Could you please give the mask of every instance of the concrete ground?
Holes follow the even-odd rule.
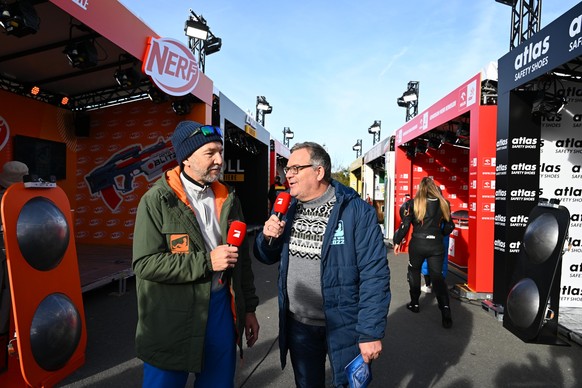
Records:
[[[388,257],[391,273],[392,299],[382,357],[372,364],[373,380],[371,387],[445,387],[449,388],[516,387],[582,387],[582,347],[574,342],[570,347],[526,344],[505,329],[491,311],[485,311],[479,300],[465,300],[452,296],[451,303],[454,324],[451,330],[442,329],[440,314],[433,294],[422,295],[419,314],[413,314],[404,307],[409,298],[406,278],[407,254],[395,256],[390,249]],[[85,365],[61,382],[60,387],[141,387],[141,361],[135,358],[133,338],[135,330],[136,316],[134,279],[129,279],[128,292],[117,296],[114,285],[86,293],[84,298],[87,322],[88,342]],[[294,387],[294,381],[290,362],[283,372],[280,367],[277,341],[278,329],[276,280],[278,267],[265,265],[254,261],[257,290],[261,301],[257,314],[261,326],[259,340],[253,348],[244,350],[244,360],[237,369],[236,387]],[[451,287],[463,281],[451,272],[447,280]]]

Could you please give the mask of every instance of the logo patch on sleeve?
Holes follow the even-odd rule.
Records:
[[[186,234],[174,234],[170,236],[171,246],[171,252],[174,253],[187,253],[189,250],[189,236]]]

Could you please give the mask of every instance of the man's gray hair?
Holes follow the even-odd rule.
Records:
[[[291,153],[292,153],[300,149],[307,149],[310,155],[310,163],[314,165],[314,167],[320,166],[324,168],[324,181],[329,182],[331,181],[331,160],[329,155],[325,149],[320,145],[314,142],[303,142],[301,143],[296,143],[291,149]]]

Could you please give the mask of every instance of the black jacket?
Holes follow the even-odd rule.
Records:
[[[413,207],[414,201],[411,199],[403,205],[401,212],[402,219],[400,227],[395,232],[393,240],[394,244],[400,244],[404,238],[408,233],[411,223],[413,226],[412,239],[419,239],[429,243],[433,242],[438,245],[442,245],[442,237],[451,233],[454,228],[454,224],[452,220],[447,222],[440,208],[439,201],[434,199],[427,200],[427,206],[426,213],[423,220],[419,220],[415,217]]]

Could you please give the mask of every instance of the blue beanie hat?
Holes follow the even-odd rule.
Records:
[[[182,121],[177,126],[171,137],[171,141],[176,155],[176,160],[180,164],[191,155],[191,154],[204,145],[210,142],[218,142],[222,143],[223,140],[221,136],[215,133],[206,136],[201,132],[200,132],[193,136],[190,135],[199,128],[203,126],[202,124],[192,121]]]

